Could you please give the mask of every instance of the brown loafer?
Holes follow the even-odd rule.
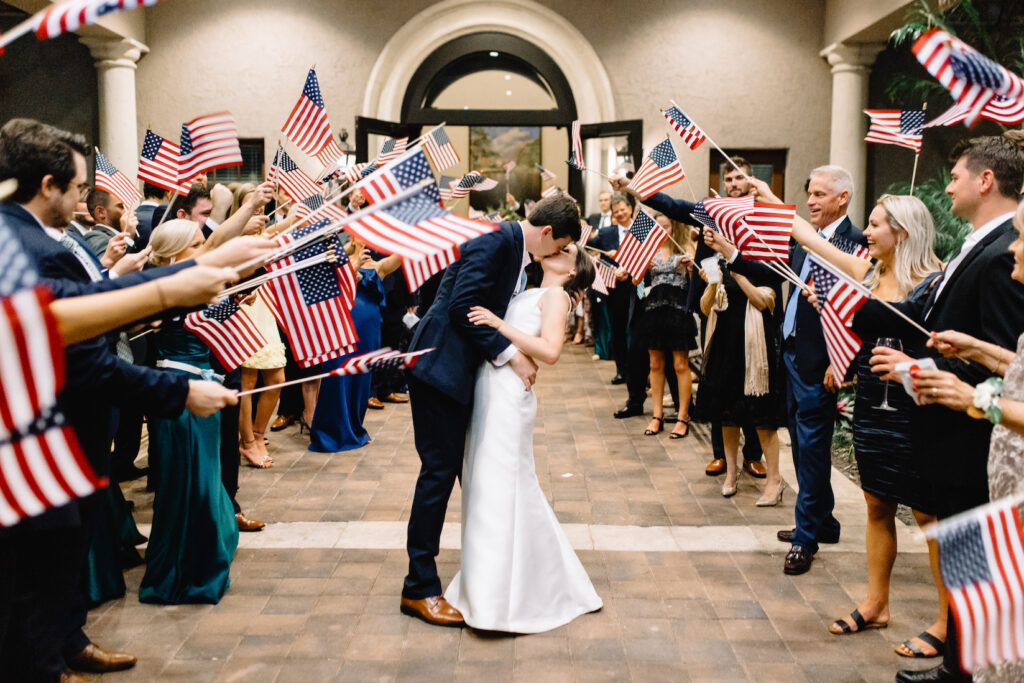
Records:
[[[399,393],[395,392],[390,394],[383,398],[383,401],[389,403],[396,403],[400,404],[409,402],[408,394],[404,393]]]
[[[372,409],[379,410],[384,408],[384,404],[380,400],[375,397],[371,397],[368,401],[368,408]]]
[[[264,522],[248,518],[244,513],[239,512],[235,516],[239,531],[242,532],[254,532],[261,531],[265,526]]]
[[[726,472],[726,464],[724,459],[719,459],[715,458],[707,466],[704,473],[708,476],[717,476]]]
[[[271,431],[276,432],[283,430],[295,422],[295,416],[289,416],[279,415],[272,423],[270,427]]]
[[[760,461],[745,461],[743,465],[743,470],[748,474],[756,478],[766,478],[767,474],[764,464]]]
[[[444,597],[439,595],[417,600],[402,597],[399,611],[407,615],[419,618],[428,623],[441,626],[452,627],[460,627],[465,625],[464,619],[459,611],[446,601]]]
[[[137,662],[137,658],[132,655],[118,652],[106,651],[91,642],[81,651],[67,660],[67,664],[71,669],[93,673],[104,673],[125,670],[133,667]]]

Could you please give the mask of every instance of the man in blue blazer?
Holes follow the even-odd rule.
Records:
[[[831,446],[835,417],[835,393],[844,378],[833,376],[818,312],[797,289],[793,287],[786,305],[783,326],[784,361],[787,379],[787,406],[792,455],[800,488],[795,511],[795,528],[778,532],[779,540],[792,543],[784,564],[785,574],[802,574],[809,570],[819,543],[837,543],[841,526],[833,515],[834,497],[831,485]],[[807,202],[811,223],[817,227],[819,236],[834,242],[843,240],[867,247],[862,231],[853,226],[846,214],[854,188],[850,173],[839,166],[823,166],[810,171]],[[793,242],[790,247],[789,264],[802,280],[808,281],[809,262],[803,249]],[[731,270],[744,275],[765,271],[768,266],[742,259],[736,251]]]
[[[502,318],[513,295],[521,290],[530,256],[540,258],[551,255],[580,238],[579,209],[574,199],[563,194],[541,200],[531,211],[529,220],[500,223],[498,230],[465,243],[459,259],[447,268],[430,309],[417,325],[409,351],[435,349],[421,358],[410,373],[409,386],[416,447],[421,460],[408,529],[409,572],[404,582],[400,610],[435,625],[458,626],[464,624],[461,614],[445,600],[435,564],[446,508],[457,477],[461,475],[466,433],[471,415],[475,377],[481,363],[509,364],[530,391],[538,366],[492,327],[474,325],[467,317],[472,306],[483,306]]]

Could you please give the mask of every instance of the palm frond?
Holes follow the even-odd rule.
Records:
[[[971,230],[970,222],[951,214],[951,199],[945,192],[945,188],[950,182],[949,170],[942,168],[936,176],[923,181],[915,186],[913,195],[924,203],[933,217],[935,228],[934,251],[942,261],[946,261],[959,252],[964,240]],[[886,192],[893,194],[909,194],[909,183],[901,182],[890,185]]]

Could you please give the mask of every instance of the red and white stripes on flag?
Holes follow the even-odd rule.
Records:
[[[556,185],[552,185],[542,190],[541,195],[542,198],[546,198],[558,195],[561,191]]]
[[[376,369],[387,368],[396,368],[405,369],[413,367],[421,356],[436,349],[430,348],[412,352],[400,352],[386,347],[377,350],[352,356],[344,360],[340,366],[330,372],[330,376],[341,376],[367,373]]]
[[[851,329],[853,316],[869,297],[867,290],[829,263],[813,254],[807,254],[810,261],[810,275],[819,302],[820,318],[830,362],[837,377],[845,377],[853,360],[862,346],[862,341]]]
[[[753,211],[747,215],[734,231],[736,239],[736,245],[744,258],[751,260],[779,260],[784,262],[788,260],[788,251],[796,210],[795,205],[770,204],[755,202]]]
[[[410,292],[415,291],[430,277],[458,259],[460,245],[469,240],[496,230],[497,224],[476,221],[456,215],[440,207],[432,195],[424,191],[386,208],[369,214],[346,225],[345,230],[351,235],[376,251],[400,256]]]
[[[1015,125],[1024,122],[1024,100],[1016,100],[997,96],[984,105],[978,114],[980,118],[987,119],[1008,125]],[[955,103],[950,109],[924,125],[924,127],[945,126],[954,125],[965,120],[970,112],[967,106]]]
[[[179,155],[178,182],[187,182],[198,174],[220,168],[243,164],[235,121],[229,112],[218,112],[199,117],[182,126],[181,140],[179,146]]]
[[[94,24],[102,16],[117,11],[155,5],[159,0],[67,0],[49,7],[37,14],[35,31],[39,39],[53,38],[67,32],[76,30],[83,26]]]
[[[190,330],[206,344],[226,370],[231,371],[266,346],[267,342],[246,311],[229,297],[225,301],[188,314],[184,320],[184,327]]]
[[[422,137],[423,148],[437,172],[443,171],[459,163],[460,160],[443,126],[437,126]]]
[[[435,178],[424,148],[414,148],[385,167],[367,175],[357,186],[367,201],[371,205],[384,200],[424,180]],[[439,190],[435,184],[426,190],[433,193],[437,204],[443,199],[452,197],[452,183],[454,179],[449,178],[449,183],[445,184],[442,176],[443,187]]]
[[[744,218],[754,211],[754,200],[751,195],[735,198],[730,197],[706,198],[696,204],[694,216],[702,223],[713,229],[721,231],[726,238],[735,244],[738,240],[736,234],[740,227]]]
[[[182,182],[178,181],[179,155],[179,146],[147,129],[140,156],[139,163],[138,178],[143,181],[184,196],[189,192],[190,186],[188,181]]]
[[[667,231],[658,224],[645,211],[640,210],[620,244],[615,257],[620,266],[625,269],[637,281],[641,280],[652,258],[668,235]]]
[[[388,138],[383,144],[380,152],[374,162],[378,168],[383,166],[404,154],[408,145],[409,138],[407,136],[399,138]]]
[[[577,243],[578,249],[583,249],[589,240],[593,230],[593,227],[588,223],[582,220],[581,225],[581,236]]]
[[[692,150],[696,150],[706,139],[706,135],[679,107],[672,105],[666,110],[661,110],[662,115],[667,119],[671,126],[679,135],[684,142]]]
[[[956,624],[961,664],[966,671],[971,672],[1000,663],[1024,660],[1024,533],[1018,508],[1019,496],[1012,496],[975,508],[955,517],[939,521],[932,532],[939,546],[941,570]]]
[[[867,109],[863,112],[870,117],[870,125],[864,142],[891,144],[908,148],[920,153],[925,112],[921,110],[877,110]]]
[[[307,155],[313,157],[318,156],[333,139],[331,128],[326,114],[324,102],[315,71],[312,67],[308,73],[300,96],[289,115],[281,130],[284,135],[295,144],[297,148]]]
[[[279,148],[267,180],[275,182],[295,201],[300,201],[308,197],[322,194],[322,188],[301,170],[284,150]]]
[[[580,171],[586,170],[583,154],[581,136],[581,128],[579,120],[574,120],[571,126],[571,153],[567,163],[573,168]]]
[[[96,148],[95,171],[95,187],[111,194],[118,198],[127,210],[143,198],[136,185],[113,165],[100,151]]]
[[[936,28],[921,35],[911,48],[918,60],[950,93],[956,103],[962,105],[968,111],[964,121],[969,127],[974,125],[981,113],[992,100],[1001,97],[1018,104],[1024,99],[1024,79],[981,54],[969,45],[940,29]]]
[[[64,381],[64,353],[57,330],[57,323],[49,312],[50,294],[43,286],[19,291],[0,300],[0,527],[14,525],[22,519],[38,515],[50,508],[60,506],[105,486],[106,480],[96,476],[81,450],[74,433],[56,409],[56,396]]]
[[[630,182],[628,188],[634,191],[644,199],[679,181],[683,180],[685,176],[677,155],[669,139],[666,139],[653,148]]]
[[[324,207],[325,201],[322,195],[318,193],[305,198],[299,201],[297,206],[295,215],[301,221],[303,221],[316,212],[318,218],[326,218],[331,221],[336,221],[344,219],[348,215],[346,210],[337,205],[336,201],[330,201],[325,209]]]
[[[615,268],[601,260],[603,259],[591,257],[595,264],[596,276],[592,288],[602,294],[608,294],[608,290],[615,288],[617,285],[617,280],[615,276]]]
[[[326,168],[334,164],[338,164],[341,160],[345,159],[347,155],[340,147],[332,135],[328,142],[316,157]]]

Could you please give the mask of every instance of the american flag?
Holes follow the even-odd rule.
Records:
[[[1024,100],[1015,100],[1001,96],[997,96],[986,103],[979,113],[980,118],[992,120],[1007,125],[1014,125],[1024,122]],[[951,108],[922,127],[948,126],[965,121],[970,111],[966,106],[959,104],[954,104]]]
[[[324,209],[325,200],[321,194],[317,193],[305,198],[299,201],[295,214],[298,219],[303,220],[319,211],[316,215],[319,218],[326,218],[330,221],[335,221],[343,219],[348,215],[346,211],[333,201]]]
[[[617,287],[617,280],[615,276],[616,267],[608,263],[602,258],[597,258],[591,257],[594,261],[597,276],[594,281],[592,288],[603,294],[608,294],[609,290]]]
[[[434,175],[423,148],[415,148],[384,168],[366,177],[357,186],[365,197],[368,204],[373,204],[393,196],[428,178],[433,179]],[[435,203],[440,203],[445,195],[434,185],[426,189],[435,199]],[[451,185],[445,185],[449,192],[451,191]]]
[[[493,224],[499,224],[504,220],[500,213],[496,211],[487,214],[483,219]]]
[[[654,147],[632,179],[628,188],[634,191],[644,199],[685,178],[681,165],[670,140],[666,139]]]
[[[0,296],[8,296],[20,290],[34,286],[38,280],[38,276],[28,255],[21,246],[21,243],[11,228],[4,223],[0,221],[0,244],[4,244],[4,248],[0,250]]]
[[[355,298],[356,282],[343,247],[335,240],[318,240],[285,258],[270,264],[267,269],[272,271],[296,264],[325,252],[330,244],[334,243],[337,262],[322,262],[270,280],[259,290],[268,302],[279,324],[286,334],[296,362],[301,367],[307,367],[353,351],[358,338],[351,313]],[[323,220],[275,239],[279,246],[285,246],[327,226],[330,220]]]
[[[415,291],[431,276],[449,265],[458,258],[458,247],[466,241],[496,230],[496,225],[458,216],[440,207],[432,194],[423,191],[382,210],[373,212],[346,225],[345,230],[371,248],[380,252],[399,255],[402,259],[404,272],[410,291]]]
[[[49,311],[50,293],[43,287],[18,291],[0,301],[0,366],[4,369],[0,376],[0,527],[13,525],[25,518],[35,516],[106,486],[106,480],[96,476],[81,450],[74,433],[56,407],[56,396],[64,381],[64,353],[57,330],[57,322]]]
[[[76,30],[83,26],[94,24],[100,17],[115,11],[155,5],[159,0],[66,0],[65,2],[54,5],[35,15],[35,32],[40,39],[53,38],[63,33]]]
[[[836,270],[833,266],[809,253],[809,272],[819,304],[821,322],[824,334],[828,356],[834,371],[838,377],[845,377],[851,363],[862,346],[862,340],[850,329],[853,316],[869,297],[864,288]]]
[[[305,154],[312,157],[318,156],[334,140],[315,70],[310,68],[302,92],[282,128],[282,133],[298,147]],[[335,160],[342,155],[338,154],[325,163]]]
[[[190,180],[200,173],[225,167],[241,165],[243,161],[239,144],[236,124],[231,114],[227,112],[220,112],[199,117],[182,126],[179,156],[178,181],[183,182]]]
[[[179,147],[175,144],[147,129],[140,157],[138,175],[141,180],[182,195],[187,195],[190,187],[188,180],[182,182],[178,182],[179,152]]]
[[[552,185],[542,190],[541,195],[542,198],[546,198],[558,195],[561,191],[560,188],[555,185]]]
[[[1014,496],[973,509],[956,518],[939,521],[934,532],[939,548],[940,566],[957,627],[961,665],[968,672],[1000,663],[1024,659],[1024,531]]]
[[[540,173],[541,182],[552,181],[558,179],[555,173],[538,164],[537,168]]]
[[[468,173],[457,182],[451,185],[452,195],[452,199],[456,200],[468,196],[470,191],[483,191],[492,189],[498,185],[497,181],[486,177],[479,170],[475,170]]]
[[[100,151],[96,148],[95,171],[95,187],[111,193],[119,199],[126,209],[130,207],[143,198],[136,185],[114,166]]]
[[[446,202],[452,199],[452,193],[451,184],[457,180],[454,177],[442,175],[438,182],[439,193],[442,201]]]
[[[330,376],[338,376],[362,374],[381,369],[405,369],[413,367],[421,356],[436,349],[433,348],[424,349],[414,352],[400,352],[386,347],[371,352],[355,355],[344,360],[341,366],[331,371]]]
[[[740,224],[734,235],[737,237],[736,245],[744,258],[752,260],[779,260],[784,262],[788,260],[788,250],[796,209],[795,205],[783,205],[754,202],[754,209]]]
[[[863,110],[870,118],[870,126],[864,141],[885,144],[892,144],[909,148],[920,154],[925,111],[921,110]]]
[[[578,249],[583,249],[589,240],[593,230],[592,226],[588,223],[582,220],[581,225],[581,236],[577,243]]]
[[[408,137],[402,137],[397,139],[393,138],[388,138],[383,144],[380,152],[374,162],[377,167],[381,167],[405,153],[408,143]]]
[[[308,197],[322,194],[322,188],[318,185],[298,167],[284,149],[279,149],[272,166],[271,175],[267,178],[277,183],[294,201],[300,201]]]
[[[503,165],[503,168],[505,173],[506,181],[508,181],[510,177],[512,171],[516,166],[517,164],[515,160],[511,160]]]
[[[581,129],[579,121],[575,119],[571,126],[571,152],[570,157],[566,163],[571,167],[577,170],[582,171],[586,170],[584,163],[581,136]]]
[[[325,167],[325,169],[339,163],[346,157],[346,154],[331,135],[327,143],[321,151],[316,157]]]
[[[831,244],[845,253],[853,255],[865,260],[871,260],[870,254],[868,249],[858,243],[835,234],[830,241]]]
[[[668,234],[649,214],[641,209],[620,244],[616,255],[616,259],[621,267],[625,268],[635,280],[641,280],[652,258]]]
[[[965,124],[972,127],[987,105],[998,97],[1005,98],[1007,104],[1019,105],[1024,98],[1024,79],[979,53],[970,46],[937,27],[921,35],[915,43],[912,49],[918,60],[951,94],[955,102],[966,109]]]
[[[677,106],[673,105],[666,110],[661,110],[662,115],[668,120],[671,126],[680,136],[684,142],[691,150],[695,150],[706,140],[706,136],[702,130],[688,117]]]
[[[743,219],[754,211],[754,199],[750,195],[737,198],[726,197],[716,198],[708,197],[697,203],[693,211],[693,216],[701,223],[713,229],[721,232],[730,242],[737,243],[736,233],[741,227]]]
[[[354,184],[364,177],[363,171],[370,166],[370,162],[362,162],[346,167],[343,172],[343,176],[350,184]]]
[[[223,302],[209,306],[202,310],[193,312],[185,316],[184,327],[190,330],[206,344],[226,370],[231,371],[263,348],[268,343],[246,311],[239,306],[231,297]]]
[[[459,163],[460,160],[442,125],[428,132],[423,138],[423,147],[431,162],[438,171],[443,171]]]

